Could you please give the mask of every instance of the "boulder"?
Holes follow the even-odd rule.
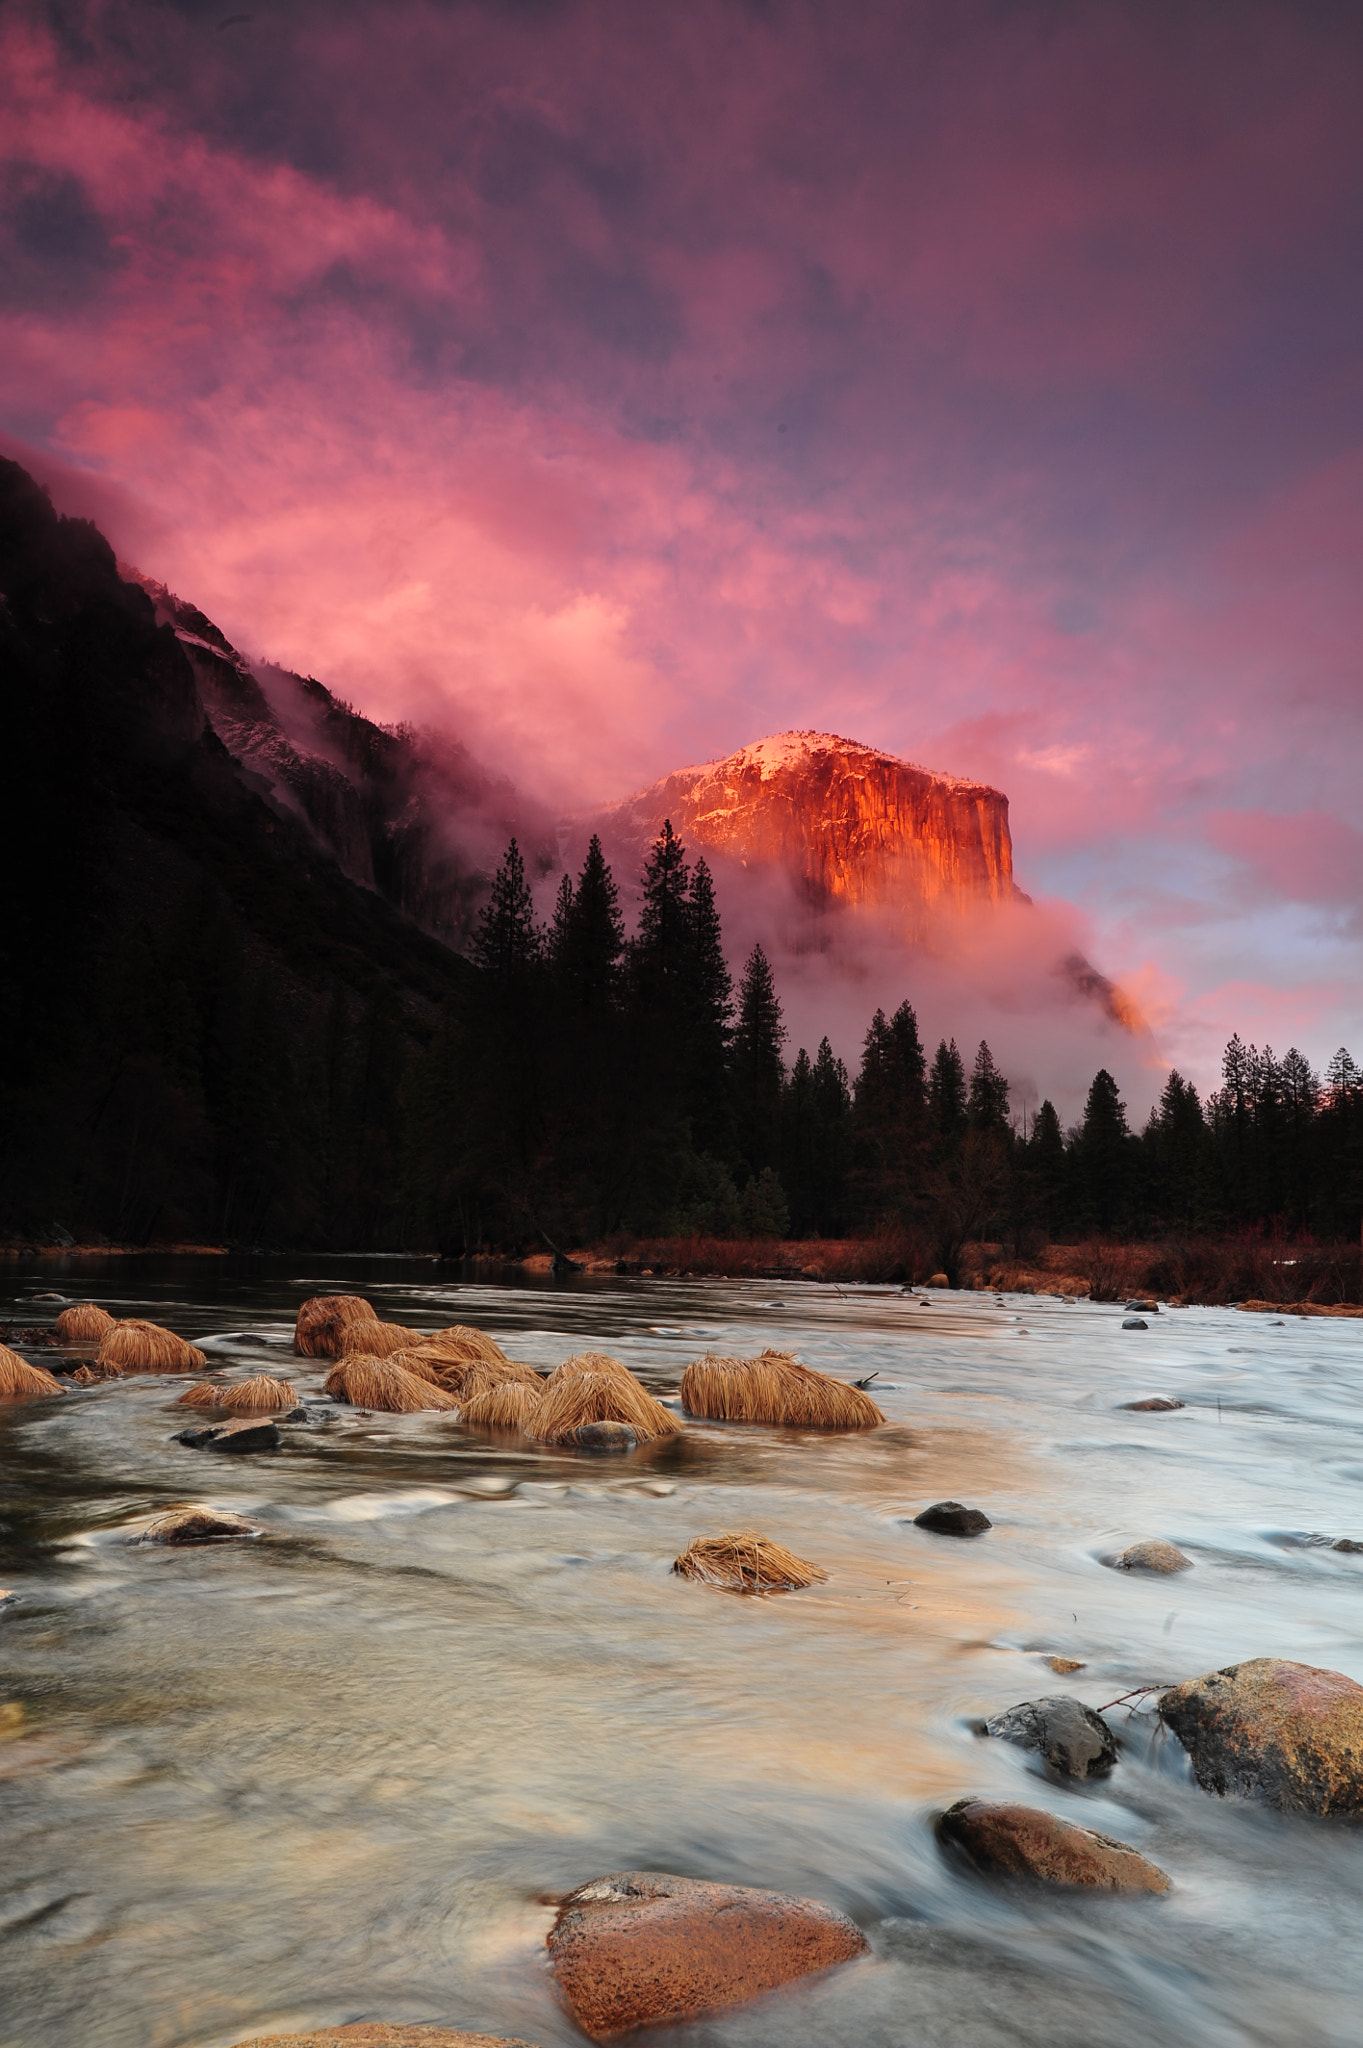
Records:
[[[1130,1571],[1141,1571],[1159,1574],[1171,1574],[1192,1568],[1192,1561],[1171,1543],[1163,1539],[1147,1539],[1131,1545],[1113,1560],[1114,1568]]]
[[[1049,1767],[1061,1775],[1076,1778],[1104,1776],[1112,1770],[1117,1758],[1117,1747],[1110,1728],[1098,1713],[1071,1696],[1049,1696],[1020,1704],[990,1718],[985,1724],[987,1734],[1039,1753]]]
[[[385,2023],[363,2022],[285,2035],[255,2036],[239,2044],[239,2048],[529,2048],[529,2044],[504,2037],[493,2037],[440,2027],[396,2025]]]
[[[1128,1845],[1058,1817],[1042,1809],[1000,1801],[968,1798],[958,1802],[940,1818],[939,1837],[963,1851],[978,1868],[990,1874],[1028,1878],[1063,1888],[1093,1888],[1124,1892],[1164,1893],[1171,1883],[1164,1873]]]
[[[915,1525],[937,1533],[943,1533],[964,1537],[974,1536],[994,1526],[982,1511],[954,1501],[943,1501],[930,1506],[912,1518]]]
[[[1121,1326],[1123,1330],[1148,1330],[1148,1324],[1142,1317],[1125,1317]]]
[[[195,1504],[171,1511],[153,1521],[137,1541],[178,1545],[225,1540],[257,1535],[257,1527],[244,1517],[228,1511],[221,1511],[206,1505]]]
[[[1275,1658],[1259,1658],[1204,1674],[1162,1695],[1160,1714],[1188,1752],[1198,1782],[1207,1792],[1253,1798],[1287,1811],[1318,1815],[1363,1813],[1363,1686],[1339,1672]]]
[[[694,1880],[656,1872],[627,1872],[586,1883],[564,1900],[548,1940],[551,1964],[575,2020],[587,2034],[598,2039],[643,2026],[676,2023],[751,2000],[787,1982],[835,1966],[867,1952],[866,1939],[848,1918],[822,1903],[765,1890]]]
[[[627,1452],[636,1448],[639,1440],[633,1428],[619,1421],[603,1420],[581,1424],[566,1440],[577,1448],[608,1452]]]
[[[197,1425],[176,1433],[174,1440],[191,1447],[226,1453],[244,1453],[270,1450],[278,1447],[282,1440],[275,1419],[250,1418],[231,1422]]]
[[[1122,1404],[1126,1410],[1137,1412],[1170,1412],[1183,1409],[1187,1405],[1180,1400],[1168,1397],[1151,1397]]]

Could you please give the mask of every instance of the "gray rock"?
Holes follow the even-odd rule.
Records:
[[[583,1424],[572,1433],[570,1440],[575,1447],[596,1451],[613,1452],[626,1452],[636,1448],[638,1441],[635,1431],[629,1426],[618,1421],[605,1420]]]
[[[1118,1754],[1111,1730],[1099,1714],[1071,1696],[1050,1696],[1019,1704],[986,1721],[986,1734],[1038,1752],[1051,1769],[1063,1776],[1078,1778],[1105,1776],[1112,1770]]]
[[[932,1505],[912,1518],[915,1525],[937,1533],[943,1533],[961,1537],[972,1537],[992,1527],[992,1523],[982,1511],[955,1501],[944,1501]]]
[[[236,1454],[276,1449],[282,1441],[274,1418],[249,1418],[226,1423],[196,1425],[177,1433],[174,1440],[189,1447]]]
[[[1122,1325],[1123,1330],[1145,1330],[1149,1328],[1146,1321],[1139,1317],[1128,1317],[1123,1320]]]

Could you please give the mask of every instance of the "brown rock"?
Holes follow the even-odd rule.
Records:
[[[1169,1412],[1183,1409],[1186,1404],[1176,1398],[1160,1397],[1151,1397],[1122,1404],[1125,1409],[1134,1412]]]
[[[565,1898],[547,1941],[553,1968],[575,2019],[585,2032],[598,2039],[643,2026],[675,2022],[749,2001],[789,1981],[830,1968],[867,1952],[868,1943],[850,1920],[825,1904],[776,1892],[693,1880],[655,1872],[628,1872],[590,1882]]]
[[[1192,1561],[1171,1543],[1163,1539],[1147,1539],[1130,1546],[1113,1560],[1115,1568],[1127,1571],[1142,1571],[1160,1574],[1171,1574],[1192,1568]]]
[[[1363,1812],[1363,1686],[1335,1671],[1274,1658],[1260,1658],[1208,1673],[1163,1695],[1160,1715],[1187,1749],[1199,1784],[1210,1793],[1255,1798],[1286,1811],[1323,1815]]]
[[[979,1868],[991,1874],[1025,1877],[1064,1888],[1095,1888],[1126,1892],[1163,1893],[1169,1889],[1169,1877],[1128,1845],[1044,1811],[1015,1803],[967,1798],[953,1805],[939,1821],[939,1836],[963,1850]]]
[[[440,2027],[412,2026],[362,2022],[297,2034],[257,2036],[239,2044],[239,2048],[529,2048],[529,2044],[505,2037],[493,2037]]]
[[[244,1517],[229,1511],[220,1511],[206,1505],[195,1504],[173,1510],[153,1521],[138,1540],[143,1542],[177,1545],[217,1541],[253,1536],[259,1533],[257,1527]]]

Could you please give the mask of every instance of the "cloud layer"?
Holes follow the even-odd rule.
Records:
[[[1352,10],[1279,6],[782,4],[305,4],[257,13],[93,3],[8,9],[0,32],[1,414],[12,450],[49,464],[57,500],[95,509],[121,550],[206,608],[240,644],[318,675],[375,714],[441,720],[551,803],[580,810],[776,728],[830,728],[1007,789],[1023,886],[1080,905],[1106,970],[1139,983],[1168,1053],[1206,1078],[1231,1027],[1325,1057],[1342,1036],[1363,1054],[1356,777],[1363,741],[1358,564],[1363,522],[1361,31]]]

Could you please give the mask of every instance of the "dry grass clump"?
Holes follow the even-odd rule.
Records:
[[[420,1340],[424,1349],[437,1350],[455,1360],[483,1360],[494,1362],[505,1359],[503,1349],[488,1335],[470,1326],[453,1325]]]
[[[371,1319],[351,1321],[341,1330],[335,1355],[341,1359],[357,1356],[384,1358],[401,1349],[418,1347],[421,1341],[419,1333],[403,1326]]]
[[[529,1389],[537,1400],[543,1395],[547,1382],[534,1368],[516,1361],[504,1359],[497,1361],[480,1360],[465,1370],[458,1392],[461,1404],[466,1404],[504,1384],[520,1384]]]
[[[455,1393],[459,1391],[458,1386],[447,1384],[445,1364],[438,1355],[432,1355],[422,1346],[406,1346],[388,1353],[388,1361],[401,1369]]]
[[[118,1322],[102,1341],[95,1361],[97,1365],[114,1366],[122,1373],[168,1373],[200,1371],[208,1364],[204,1353],[171,1331],[142,1319],[126,1319]]]
[[[460,1405],[459,1422],[471,1428],[515,1430],[529,1433],[530,1425],[543,1400],[543,1381],[536,1387],[517,1379],[507,1379],[484,1389]]]
[[[36,1398],[65,1393],[64,1389],[51,1373],[30,1364],[6,1346],[0,1345],[0,1399],[19,1399]]]
[[[550,1374],[547,1383],[551,1388],[560,1385],[564,1380],[586,1374],[606,1374],[638,1386],[639,1382],[623,1363],[606,1354],[588,1352],[575,1355],[564,1361]]]
[[[377,1321],[375,1311],[366,1299],[345,1295],[330,1295],[310,1298],[301,1303],[297,1316],[294,1345],[295,1352],[302,1356],[338,1357],[340,1332],[353,1321]]]
[[[622,1366],[617,1372],[580,1371],[560,1378],[558,1372],[549,1378],[526,1433],[539,1442],[561,1443],[570,1441],[577,1429],[596,1422],[617,1422],[629,1426],[641,1442],[682,1431],[683,1423],[641,1386]]]
[[[63,1309],[56,1319],[56,1336],[64,1343],[100,1342],[115,1325],[115,1318],[94,1303],[79,1303]]]
[[[801,1589],[828,1578],[826,1571],[757,1532],[747,1530],[696,1539],[675,1561],[673,1570],[684,1577],[746,1593],[761,1593]]]
[[[704,1357],[688,1366],[681,1377],[681,1399],[688,1412],[708,1419],[827,1429],[857,1429],[878,1426],[886,1418],[865,1392],[801,1364],[789,1355],[769,1350],[754,1359]]]
[[[220,1405],[227,1391],[226,1384],[205,1381],[194,1384],[177,1397],[177,1405],[184,1405],[197,1409],[206,1409]]]
[[[289,1382],[264,1375],[256,1375],[221,1391],[220,1406],[232,1413],[258,1413],[292,1408],[298,1404],[298,1392]]]
[[[325,1380],[325,1393],[357,1407],[385,1412],[410,1413],[428,1410],[454,1410],[459,1406],[456,1398],[437,1385],[399,1367],[389,1358],[362,1356],[345,1358],[336,1365]]]

